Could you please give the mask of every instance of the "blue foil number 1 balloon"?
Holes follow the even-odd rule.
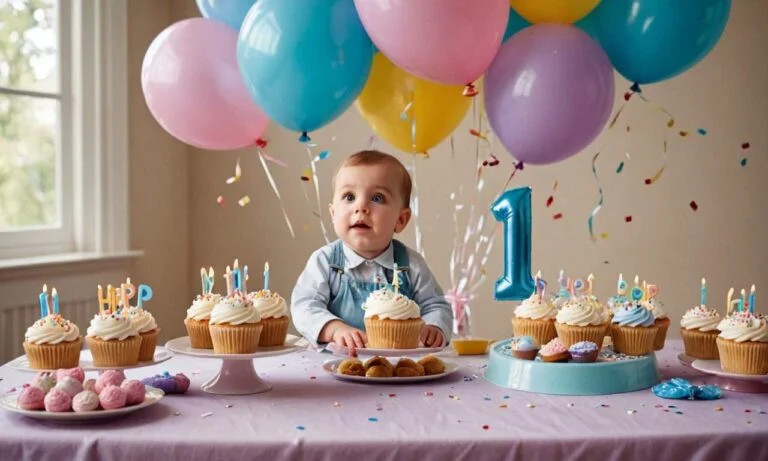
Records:
[[[506,191],[496,200],[491,209],[496,220],[504,224],[504,275],[497,280],[494,293],[497,300],[521,300],[527,298],[534,290],[534,283],[531,274],[531,188],[525,187]]]

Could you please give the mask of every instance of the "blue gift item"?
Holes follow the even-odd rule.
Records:
[[[534,360],[540,348],[540,346],[534,338],[529,336],[523,336],[519,337],[514,337],[511,339],[510,346],[513,354],[516,358],[526,360]]]
[[[706,400],[715,400],[722,397],[722,391],[718,386],[712,385],[693,385],[687,380],[680,378],[673,378],[669,380],[656,385],[652,389],[653,394],[660,398],[671,399]]]
[[[488,364],[483,377],[493,384],[506,388],[543,394],[568,395],[604,395],[636,391],[650,388],[658,383],[660,379],[655,354],[639,357],[632,357],[623,354],[604,359],[602,354],[596,363],[557,363],[529,360],[522,360],[515,357],[511,344],[514,339],[507,339],[491,344]]]

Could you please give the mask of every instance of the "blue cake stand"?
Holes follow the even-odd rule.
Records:
[[[661,376],[658,370],[655,354],[626,360],[588,363],[552,363],[529,360],[521,360],[513,357],[507,353],[511,339],[507,339],[491,344],[488,365],[484,374],[486,380],[501,387],[543,394],[568,395],[604,395],[630,392],[650,388],[660,381]]]

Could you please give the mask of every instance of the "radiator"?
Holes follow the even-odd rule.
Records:
[[[0,326],[2,326],[2,334],[0,338],[0,363],[5,363],[23,354],[23,347],[24,335],[28,327],[40,318],[40,304],[29,304],[4,308],[0,310]],[[83,338],[92,317],[98,310],[97,300],[93,297],[85,299],[69,301],[60,305],[60,311],[64,317],[77,325]]]

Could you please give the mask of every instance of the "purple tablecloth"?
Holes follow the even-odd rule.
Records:
[[[255,361],[261,376],[275,385],[271,392],[248,396],[220,396],[203,393],[199,386],[217,371],[220,361],[179,356],[153,368],[127,371],[128,377],[142,377],[163,371],[182,372],[192,377],[192,388],[186,396],[167,396],[158,404],[116,420],[95,423],[67,424],[39,421],[6,411],[0,411],[0,458],[46,460],[76,459],[123,460],[215,459],[220,460],[259,459],[278,460],[289,459],[338,460],[369,459],[434,461],[534,458],[539,459],[651,460],[768,459],[768,395],[727,393],[720,401],[675,401],[656,398],[649,390],[628,394],[592,397],[546,396],[503,389],[482,380],[483,357],[447,357],[463,365],[460,371],[439,381],[406,385],[378,385],[343,382],[328,376],[319,364],[333,356],[307,351]],[[671,340],[657,358],[665,378],[679,376],[701,383],[701,376],[676,361],[682,343]],[[0,372],[2,390],[30,381],[33,375],[2,366]]]

